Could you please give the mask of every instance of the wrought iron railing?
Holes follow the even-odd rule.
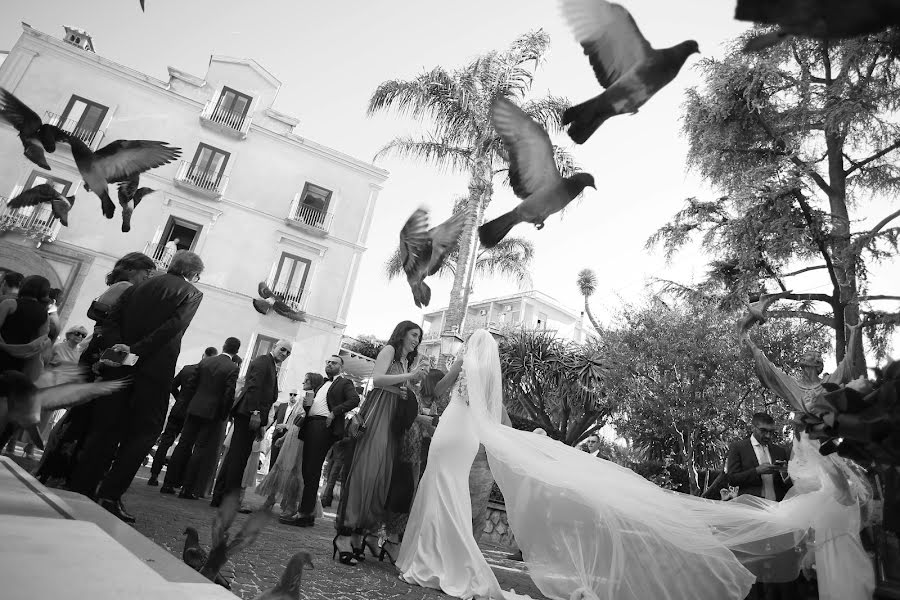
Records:
[[[45,121],[59,128],[69,135],[72,135],[78,138],[91,148],[96,148],[103,136],[103,132],[98,128],[92,129],[79,126],[77,121],[70,119],[65,119],[60,115],[47,111],[44,116]]]
[[[290,209],[288,218],[292,221],[301,224],[326,232],[330,230],[333,214],[325,212],[300,201],[300,194],[296,194],[293,201]]]
[[[268,287],[277,295],[281,297],[288,305],[291,305],[294,310],[300,310],[304,290],[302,287],[288,283],[277,283],[274,278],[270,278],[267,282]]]
[[[51,242],[55,240],[60,230],[61,224],[53,215],[49,204],[44,204],[14,209],[9,208],[7,198],[0,196],[0,231],[15,231],[37,241],[39,245],[44,242]]]
[[[167,270],[176,251],[170,248],[166,248],[165,244],[149,243],[145,246],[144,253],[153,260],[159,270]]]
[[[242,138],[247,135],[252,119],[252,112],[249,106],[247,111],[241,112],[231,111],[219,105],[220,96],[210,100],[204,107],[200,115],[201,120],[220,125],[235,132],[240,133]]]
[[[221,196],[227,187],[229,178],[221,173],[198,168],[193,163],[186,161],[180,161],[179,168],[175,178],[177,182],[187,185],[215,196]]]

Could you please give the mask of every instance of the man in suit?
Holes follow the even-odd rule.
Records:
[[[272,436],[270,455],[270,470],[274,465],[280,452],[283,441],[279,442],[285,436],[287,429],[287,421],[297,401],[298,390],[295,388],[290,390],[288,401],[276,405],[273,421],[274,430]]]
[[[214,486],[211,506],[218,507],[225,495],[235,490],[240,491],[243,473],[250,455],[254,439],[262,439],[271,407],[276,401],[278,392],[277,381],[277,367],[291,355],[292,343],[285,340],[279,340],[273,347],[270,353],[258,356],[252,360],[248,368],[243,389],[231,412],[233,423],[230,446],[221,466]]]
[[[786,476],[788,456],[785,449],[770,442],[776,430],[774,419],[766,413],[755,413],[752,418],[752,434],[749,438],[735,442],[730,446],[726,466],[729,485],[739,486],[739,494],[749,494],[780,502],[792,484]]]
[[[191,252],[181,252],[173,258],[167,273],[152,277],[127,289],[112,308],[103,335],[114,351],[138,355],[137,365],[117,367],[118,375],[130,376],[131,384],[121,392],[96,400],[92,425],[72,477],[72,490],[92,496],[95,492],[100,505],[125,522],[134,522],[135,518],[126,512],[121,499],[163,428],[168,407],[168,399],[183,336],[199,307],[204,295],[194,286],[204,268],[199,256]]]
[[[239,368],[231,358],[240,350],[240,340],[230,336],[224,343],[221,354],[204,359],[193,372],[185,387],[185,395],[188,399],[185,422],[179,443],[174,452],[160,493],[174,495],[176,487],[182,487],[179,498],[195,500],[204,492],[205,479],[201,482],[197,480],[202,466],[210,462],[210,456],[217,451],[218,433],[221,423],[226,420],[233,403]]]
[[[186,418],[186,411],[189,398],[184,392],[187,382],[198,366],[199,363],[184,366],[173,379],[170,393],[176,400],[169,413],[163,432],[159,438],[151,469],[150,477],[146,483],[150,486],[158,486],[158,476],[167,461],[166,459],[169,449],[180,434]],[[207,347],[201,359],[211,356],[215,356],[219,351],[213,347]]]
[[[326,360],[325,367],[326,380],[323,385],[317,392],[311,404],[304,407],[307,417],[302,425],[299,434],[304,443],[301,472],[303,479],[303,489],[298,516],[291,520],[291,524],[303,527],[314,526],[315,504],[324,461],[331,446],[344,435],[345,413],[358,406],[360,399],[353,382],[349,379],[340,376],[343,365],[343,358],[334,354]]]

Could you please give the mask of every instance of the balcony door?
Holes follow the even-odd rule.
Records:
[[[191,182],[200,187],[212,189],[218,187],[231,153],[229,153],[204,143],[199,143],[198,147],[189,169],[187,177]]]
[[[275,292],[284,296],[286,300],[299,303],[306,285],[307,279],[311,266],[311,261],[288,253],[283,253],[279,259],[274,276],[270,282],[270,288]]]
[[[243,124],[243,120],[246,116],[252,102],[252,97],[227,87],[223,87],[219,100],[217,104],[215,114],[216,120],[227,120],[228,124],[238,128]]]
[[[74,135],[89,145],[98,131],[108,111],[108,107],[79,96],[73,95],[69,101],[59,123],[59,127]]]

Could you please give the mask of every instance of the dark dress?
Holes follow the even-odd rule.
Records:
[[[412,489],[406,489],[411,482],[398,473],[398,479],[394,478],[395,465],[398,461],[402,438],[417,413],[417,404],[414,393],[409,392],[406,402],[401,402],[400,394],[387,388],[374,388],[360,410],[360,415],[366,425],[366,430],[356,441],[353,455],[342,490],[335,526],[339,533],[346,535],[354,531],[361,533],[376,533],[387,521],[394,511],[389,510],[389,502],[395,507],[405,505],[407,498],[411,502]],[[408,372],[399,361],[394,361],[385,375],[397,375]],[[408,413],[413,415],[409,420]]]
[[[0,335],[6,344],[27,344],[39,337],[40,329],[46,322],[48,318],[47,305],[31,298],[16,298],[16,311],[8,316],[0,329]],[[22,371],[27,359],[13,357],[4,351],[0,350],[0,372],[8,370]]]

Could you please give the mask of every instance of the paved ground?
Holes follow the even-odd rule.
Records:
[[[299,528],[274,522],[260,537],[256,544],[237,557],[233,564],[226,565],[223,575],[233,580],[232,591],[241,598],[252,599],[262,590],[272,587],[278,580],[287,561],[296,551],[305,550],[312,554],[315,569],[305,573],[301,596],[305,599],[360,600],[449,598],[440,592],[409,585],[399,579],[395,568],[386,561],[381,563],[371,557],[356,567],[345,566],[331,559],[331,542],[334,535],[333,514],[326,508],[326,516],[310,528]],[[158,493],[159,488],[146,486],[149,469],[143,468],[124,499],[127,509],[138,518],[135,528],[180,559],[183,543],[184,526],[192,525],[198,529],[202,544],[208,548],[213,510],[205,500],[189,501]],[[483,545],[483,550],[494,570],[502,587],[539,598],[543,598],[528,576],[522,563],[509,561],[504,558],[508,550]],[[37,464],[22,458],[21,445],[16,460],[29,470]],[[261,498],[252,496],[249,503],[263,503]],[[235,526],[239,527],[246,517],[240,514]]]

